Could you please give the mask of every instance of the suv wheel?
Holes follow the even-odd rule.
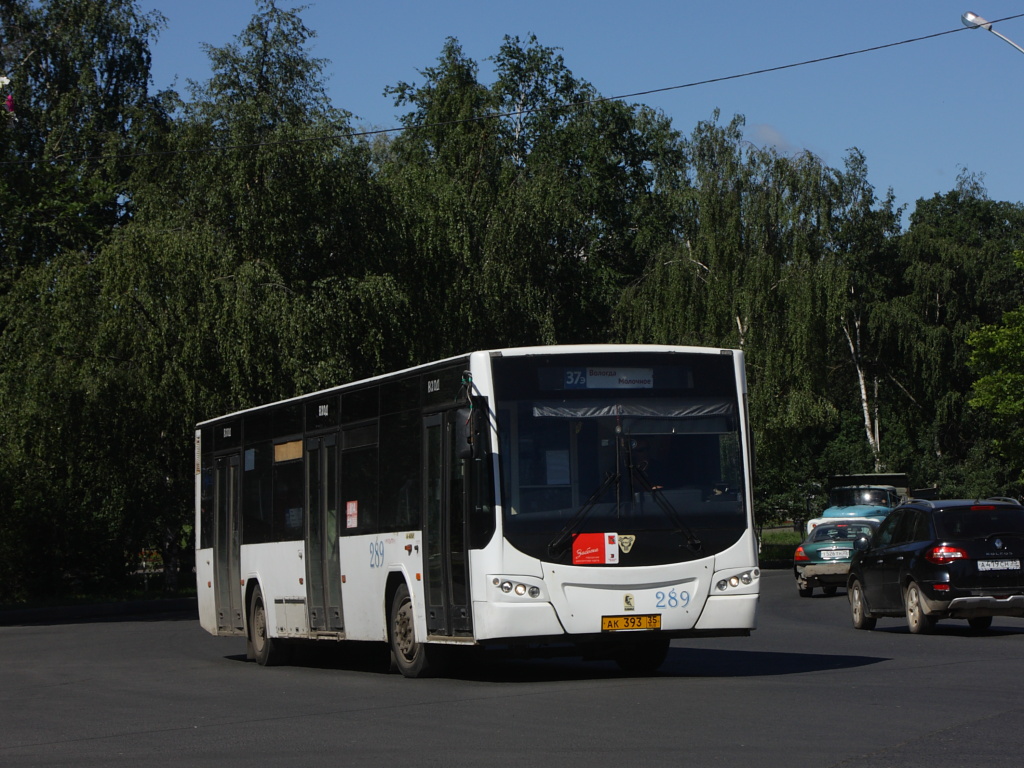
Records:
[[[922,594],[920,588],[915,582],[911,582],[907,587],[904,595],[906,616],[909,631],[914,634],[928,634],[934,629],[937,619],[926,613]]]
[[[854,580],[850,585],[848,591],[848,597],[850,604],[853,624],[856,629],[869,630],[874,629],[877,619],[868,612],[862,586],[859,580]]]

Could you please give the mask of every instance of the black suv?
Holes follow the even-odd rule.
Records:
[[[871,539],[858,539],[847,585],[854,627],[871,630],[880,616],[905,616],[911,633],[930,632],[939,618],[965,618],[973,629],[981,631],[991,626],[993,616],[1024,616],[1024,506],[1012,498],[993,498],[982,500],[912,500],[896,508],[883,521]]]

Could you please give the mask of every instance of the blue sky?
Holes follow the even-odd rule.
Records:
[[[400,81],[422,82],[419,71],[436,63],[446,36],[457,37],[466,55],[480,63],[480,80],[491,82],[488,58],[497,52],[505,34],[525,39],[533,33],[544,46],[559,48],[569,69],[605,96],[617,96],[732,76],[950,32],[930,39],[764,74],[626,99],[662,110],[685,135],[720,108],[723,122],[735,114],[745,115],[747,140],[789,153],[807,149],[830,165],[840,167],[849,148],[856,147],[866,155],[870,180],[880,198],[891,187],[900,203],[912,210],[915,200],[951,190],[962,167],[981,175],[992,200],[1024,201],[1024,120],[1024,55],[988,31],[963,27],[960,14],[970,10],[992,21],[1024,13],[1024,4],[1005,0],[771,0],[725,0],[716,3],[590,0],[586,3],[563,0],[384,2],[310,0],[301,17],[316,32],[311,55],[328,60],[328,91],[334,105],[354,113],[362,128],[396,127],[396,110],[383,89]],[[153,51],[154,87],[184,89],[187,80],[205,80],[210,71],[201,44],[224,45],[243,29],[256,8],[254,0],[144,0],[141,9],[161,11],[168,21]],[[1024,17],[995,24],[996,30],[1024,46]],[[278,0],[279,7],[293,7],[299,3]]]

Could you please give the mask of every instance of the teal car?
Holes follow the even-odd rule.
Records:
[[[827,595],[835,594],[838,587],[846,584],[854,549],[854,542],[861,538],[871,539],[881,520],[870,518],[844,518],[820,522],[794,552],[794,573],[799,595],[803,597],[810,597],[817,586]]]

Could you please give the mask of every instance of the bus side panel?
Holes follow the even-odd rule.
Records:
[[[758,566],[758,561],[756,537],[754,531],[748,528],[736,543],[715,556],[715,571],[737,568],[753,568]]]
[[[719,596],[713,595],[708,598],[700,619],[695,628],[700,631],[747,629],[756,629],[758,602],[758,594],[737,594],[739,595]]]
[[[412,593],[416,638],[426,638],[423,584],[423,553],[422,534],[417,531],[340,537],[339,547],[342,579],[342,601],[346,639],[365,641],[384,641],[388,639],[387,625],[390,608],[386,603],[386,588],[389,575],[396,572],[401,573]]]
[[[245,599],[246,584],[255,579],[262,592],[267,613],[268,633],[269,637],[307,637],[309,633],[305,583],[306,571],[304,562],[305,554],[305,543],[301,541],[287,541],[275,543],[251,544],[241,546],[241,572],[245,575],[240,588]],[[245,604],[246,615],[250,607]]]
[[[203,534],[202,493],[202,430],[196,429],[195,436],[194,478],[195,476],[194,505],[195,516],[194,525],[195,565],[198,613],[201,627],[212,634],[217,635],[217,615],[215,597],[213,563],[214,550],[210,548],[200,548]],[[212,532],[206,531],[207,537]]]
[[[217,614],[215,597],[213,564],[214,550],[210,549],[197,549],[195,555],[197,599],[200,624],[202,628],[215,635],[217,634]]]

